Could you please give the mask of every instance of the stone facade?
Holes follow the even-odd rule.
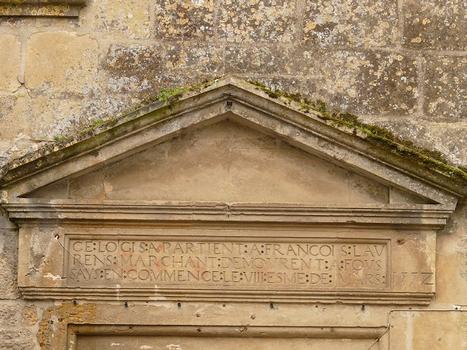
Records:
[[[440,152],[454,165],[467,166],[465,18],[462,1],[336,1],[260,1],[88,0],[86,5],[70,17],[63,12],[48,16],[0,16],[0,167],[45,145],[56,146],[68,135],[97,126],[110,117],[122,114],[155,99],[161,89],[187,85],[229,74],[263,82],[270,87],[325,101],[330,109],[352,112],[368,123],[382,126],[419,146]],[[128,321],[154,323],[156,314],[165,319],[167,324],[204,325],[208,334],[225,334],[228,339],[236,339],[228,325],[251,327],[252,337],[263,332],[264,324],[284,325],[292,322],[304,332],[313,333],[316,326],[332,326],[336,317],[342,317],[339,333],[356,324],[369,325],[368,334],[347,336],[359,340],[347,345],[349,349],[367,349],[377,339],[385,339],[387,327],[394,327],[393,348],[422,349],[455,349],[460,343],[465,347],[467,290],[467,209],[465,199],[460,200],[447,225],[436,236],[436,274],[436,294],[428,305],[416,305],[408,312],[403,306],[355,304],[344,305],[316,303],[306,304],[211,302],[153,301],[146,307],[139,301],[114,301],[111,308],[96,303],[25,300],[18,290],[18,230],[2,210],[0,222],[0,349],[37,349],[51,347],[51,334],[60,334],[61,318],[77,323],[88,320],[110,322],[115,315],[126,315]],[[75,182],[66,190],[80,198],[83,187],[94,200],[99,200],[109,193],[126,197],[115,176],[114,193],[93,177]],[[30,250],[39,265],[44,257],[44,242],[38,239]],[[304,189],[292,187],[283,191],[292,197]],[[57,188],[46,192],[59,199],[64,189]],[[367,196],[376,199],[381,193],[376,185]],[[306,346],[306,338],[297,336],[296,347]],[[452,325],[440,332],[432,332],[440,323]],[[184,337],[194,337],[197,329],[185,329]],[[226,324],[222,332],[208,327]],[[331,341],[316,345],[334,349]],[[194,143],[199,136],[193,135],[184,142]],[[177,338],[180,334],[173,330],[165,333]],[[274,201],[265,190],[263,200]],[[208,200],[219,200],[214,190]],[[13,6],[7,0],[0,7]],[[232,201],[239,200],[232,189]]]

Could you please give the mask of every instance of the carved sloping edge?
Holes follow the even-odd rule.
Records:
[[[33,16],[56,17],[78,17],[80,9],[86,5],[87,0],[0,0],[0,16],[22,16],[26,17]]]
[[[295,146],[340,166],[344,167],[385,184],[425,198],[445,209],[454,210],[457,201],[467,193],[467,180],[452,176],[414,161],[411,157],[391,152],[384,145],[376,144],[363,137],[353,130],[343,129],[337,125],[328,123],[315,111],[303,111],[298,104],[272,97],[256,86],[243,80],[231,77],[227,77],[181,95],[151,104],[117,120],[98,132],[87,138],[67,144],[34,157],[20,160],[11,165],[0,181],[0,188],[4,202],[15,202],[17,198],[39,188],[67,177],[75,176],[103,165],[123,158],[168,139],[189,128],[197,127],[225,119],[231,119],[278,137]]]

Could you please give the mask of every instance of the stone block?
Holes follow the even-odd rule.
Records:
[[[0,16],[0,28],[2,29],[6,29],[6,31],[15,30],[25,26],[32,26],[35,24],[36,18],[30,17],[6,17]]]
[[[151,23],[150,22],[150,5],[151,1],[147,0],[102,0],[93,2],[88,6],[82,9],[80,19],[81,23],[85,25],[89,25],[100,32],[111,34],[113,36],[121,34],[126,37],[137,38],[145,38],[149,36]]]
[[[63,132],[70,124],[80,124],[81,117],[84,113],[83,109],[84,101],[83,97],[75,94],[66,94],[63,96],[55,96],[41,95],[35,96],[31,101],[31,109],[32,113],[30,117],[30,136],[35,140],[53,141],[55,139],[59,139]]]
[[[15,35],[5,34],[0,34],[0,73],[0,91],[15,91],[20,85],[18,78],[18,74],[20,73],[21,51],[21,43]]]
[[[313,45],[317,45],[325,47],[345,46],[360,47],[380,47],[393,45],[397,39],[397,0],[386,1],[360,0],[319,0],[317,1],[306,1],[304,25],[303,30],[305,43]]]
[[[183,85],[191,85],[197,82],[196,76],[204,76],[201,80],[222,74],[223,66],[223,51],[218,46],[206,44],[170,43],[164,45],[157,44],[151,45],[123,45],[115,44],[110,47],[102,64],[105,72],[110,78],[108,87],[111,92],[130,92],[138,94],[156,94],[162,88]]]
[[[188,70],[194,73],[204,73],[221,75],[223,68],[223,56],[224,52],[221,47],[215,44],[203,43],[194,44],[184,43],[173,43],[166,45],[164,56],[164,71],[170,71],[182,69],[186,71]]]
[[[163,70],[163,48],[159,45],[150,45],[136,44],[127,46],[115,44],[110,46],[101,65],[105,72],[109,75],[108,88],[113,91],[121,91],[121,92],[150,90],[155,89],[154,82]]]
[[[461,0],[405,0],[403,7],[403,31],[402,44],[406,47],[416,49],[462,50],[467,49],[467,39],[465,33],[467,22],[465,15],[465,3]]]
[[[234,42],[256,42],[260,41],[273,42],[289,42],[294,39],[296,28],[295,24],[297,20],[296,6],[294,1],[287,1],[281,0],[272,2],[267,0],[244,1],[234,0],[225,0],[220,8],[219,30],[221,37]]]
[[[52,90],[61,91],[69,91],[77,93],[88,93],[92,88],[95,80],[97,68],[97,41],[93,39],[88,35],[80,35],[64,32],[44,32],[31,35],[27,45],[27,49],[25,79],[26,86],[31,89],[36,89],[42,91],[48,91]]]
[[[294,69],[294,63],[290,58],[293,51],[288,45],[283,47],[279,46],[230,46],[226,48],[225,59],[225,67],[226,73],[241,74],[248,74],[249,77],[259,74],[272,74],[279,75],[291,73]]]
[[[391,345],[390,349],[411,349],[418,350],[426,349],[435,350],[458,349],[465,349],[467,328],[467,312],[463,311],[459,311],[445,310],[441,311],[437,310],[424,310],[422,311],[395,311],[390,314],[390,319],[391,329],[390,333]]]
[[[10,228],[0,227],[0,281],[2,281],[0,285],[0,299],[9,299],[16,298],[18,294],[17,291],[17,231]],[[6,218],[0,214],[0,219],[2,225]]]
[[[23,94],[0,96],[0,119],[2,126],[0,129],[0,140],[12,140],[21,135],[29,135],[31,128],[30,124],[31,120],[31,101],[29,97],[22,93]]]
[[[21,301],[17,300],[5,300],[0,302],[0,327],[7,328],[30,326],[33,326],[38,320],[37,309],[34,304],[26,304]]]
[[[316,50],[307,50],[299,58],[304,61],[296,63],[305,74],[311,77],[307,87],[303,92],[313,99],[320,99],[327,102],[333,108],[350,111],[357,114],[400,115],[407,115],[416,111],[418,92],[417,81],[418,73],[415,59],[401,54],[378,51],[351,51],[341,50],[332,52]]]
[[[362,118],[366,121],[371,124],[379,125],[389,130],[402,139],[411,140],[417,145],[427,149],[440,152],[445,156],[448,161],[461,166],[467,164],[467,152],[464,151],[467,147],[467,126],[459,123],[435,123],[415,118],[405,118],[398,120],[391,119],[387,120],[382,119],[377,116],[367,118]]]
[[[164,0],[155,2],[155,14],[154,35],[159,38],[178,39],[204,38],[213,36],[215,32],[214,25],[214,0],[181,1],[177,0]]]
[[[467,293],[458,293],[467,289],[467,218],[465,215],[467,211],[467,202],[460,204],[454,214],[453,219],[447,227],[442,232],[439,236],[437,244],[437,252],[438,250],[437,262],[442,268],[440,272],[437,276],[440,286],[437,291],[436,299],[436,303],[441,304],[448,304],[465,305],[467,302]],[[467,130],[464,130],[464,135],[467,134]],[[467,135],[465,138],[467,142]]]
[[[448,120],[453,121],[458,120],[467,116],[467,104],[465,99],[467,92],[467,85],[466,74],[461,74],[467,72],[467,57],[455,57],[447,56],[445,57],[430,57],[425,60],[426,67],[424,85],[424,112],[433,119],[440,120]]]
[[[21,321],[21,304],[13,304],[9,301],[5,302],[6,301],[0,303],[0,327],[14,327],[19,325]]]
[[[31,331],[26,329],[0,329],[0,342],[2,350],[31,350],[35,348],[34,338],[35,338]]]

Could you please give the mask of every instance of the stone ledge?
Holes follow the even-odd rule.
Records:
[[[44,17],[78,17],[80,9],[86,5],[86,0],[0,0],[0,16],[16,16],[33,17],[37,16]]]

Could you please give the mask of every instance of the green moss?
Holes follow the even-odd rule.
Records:
[[[444,174],[448,176],[467,180],[467,169],[450,165],[444,156],[440,152],[423,148],[415,145],[413,142],[402,139],[396,136],[389,130],[379,126],[365,123],[360,120],[358,116],[345,112],[330,111],[324,102],[320,100],[312,101],[299,95],[270,89],[265,85],[260,82],[254,81],[249,82],[272,98],[278,98],[287,104],[294,102],[298,104],[300,110],[305,113],[311,113],[311,112],[326,123],[332,126],[347,130],[364,138],[368,141],[383,147],[387,150],[392,153],[423,165],[427,168]]]
[[[387,129],[362,122],[356,115],[329,110],[325,103],[320,100],[313,101],[299,95],[277,90],[270,89],[265,85],[256,81],[248,81],[272,99],[277,99],[287,105],[295,104],[294,107],[306,114],[318,117],[325,123],[351,133],[356,134],[371,143],[380,146],[383,152],[388,152],[399,157],[392,158],[396,161],[414,161],[428,168],[453,178],[460,178],[467,181],[467,168],[451,166],[440,152],[429,150],[416,146],[411,142],[397,137]],[[44,155],[54,151],[59,146],[69,145],[79,147],[73,144],[92,136],[96,136],[91,142],[97,145],[122,132],[128,132],[139,127],[141,123],[130,124],[126,123],[148,112],[151,116],[151,122],[162,119],[169,115],[171,109],[177,101],[187,93],[200,92],[207,88],[220,78],[215,78],[192,86],[163,89],[157,94],[142,101],[138,104],[116,116],[101,119],[97,119],[79,127],[78,132],[70,133],[70,136],[58,135],[54,137],[55,144],[44,145],[35,155]],[[31,160],[31,155],[27,155],[13,162],[17,165]],[[107,133],[99,133],[104,130]],[[82,145],[86,147],[90,145]]]
[[[174,87],[176,88],[166,89],[162,89],[157,96],[157,100],[158,100],[164,103],[167,103],[176,99],[180,97],[185,93],[188,92],[188,89],[184,87]]]
[[[62,143],[66,141],[67,137],[63,135],[55,135],[54,137],[54,141],[57,143]]]
[[[157,101],[164,103],[171,103],[177,100],[185,94],[187,93],[200,91],[208,87],[214,83],[218,78],[211,80],[206,80],[198,84],[195,84],[190,86],[169,88],[160,90],[155,99]]]

